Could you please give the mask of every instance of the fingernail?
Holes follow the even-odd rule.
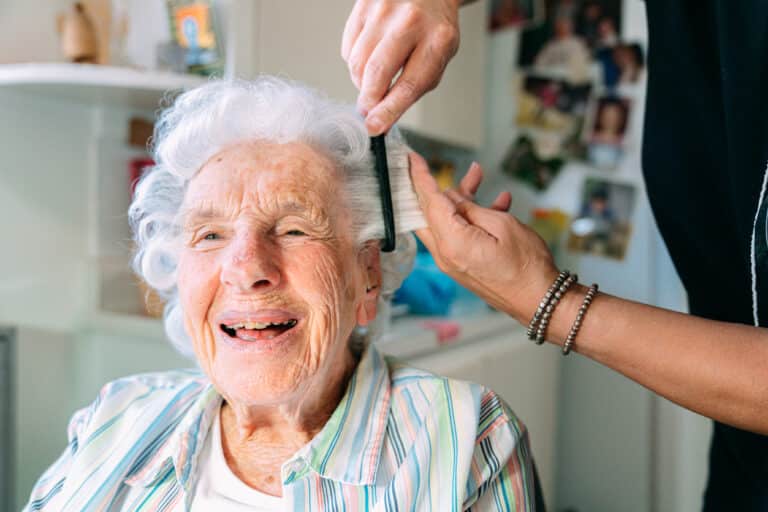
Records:
[[[356,105],[358,111],[365,117],[367,117],[370,111],[371,103],[369,100],[361,95],[358,99]]]
[[[373,116],[366,119],[366,124],[370,132],[377,135],[383,131],[384,122],[379,116]]]

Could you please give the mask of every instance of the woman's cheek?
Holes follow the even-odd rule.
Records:
[[[197,328],[204,319],[216,293],[219,281],[215,263],[215,256],[210,253],[200,253],[192,251],[188,251],[182,254],[179,263],[179,291],[181,302],[187,317]]]

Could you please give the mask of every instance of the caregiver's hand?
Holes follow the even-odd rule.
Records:
[[[461,0],[357,0],[345,26],[340,54],[347,63],[353,83],[359,89],[358,108],[366,117],[366,125],[371,135],[377,135],[388,130],[412,104],[438,84],[448,61],[456,54],[459,44],[458,10]],[[392,81],[402,68],[402,72],[392,86]]]
[[[507,212],[511,203],[509,192],[501,192],[488,209],[474,203],[474,196],[482,180],[482,170],[478,164],[473,164],[462,180],[457,190],[440,191],[423,158],[412,152],[410,158],[412,180],[429,227],[417,231],[418,236],[430,251],[439,267],[496,308],[511,315],[522,323],[528,323],[540,300],[558,273],[546,244],[538,235]]]

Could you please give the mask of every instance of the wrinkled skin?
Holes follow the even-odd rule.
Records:
[[[322,428],[338,403],[356,363],[347,343],[354,326],[367,324],[375,318],[380,275],[378,247],[372,242],[361,248],[355,244],[350,227],[351,213],[343,202],[341,175],[331,160],[318,151],[302,143],[247,142],[226,148],[207,162],[189,184],[182,209],[184,245],[179,259],[178,284],[185,320],[200,365],[225,400],[222,410],[222,432],[225,455],[234,473],[251,486],[279,496],[280,492],[279,466]],[[295,319],[297,325],[273,340],[232,337],[220,325],[251,318]]]

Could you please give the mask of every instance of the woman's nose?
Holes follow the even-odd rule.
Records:
[[[233,287],[242,292],[255,291],[265,291],[276,287],[280,282],[280,273],[275,256],[269,249],[268,244],[263,243],[256,239],[251,238],[235,242],[230,250],[222,267],[221,280],[223,284]]]

